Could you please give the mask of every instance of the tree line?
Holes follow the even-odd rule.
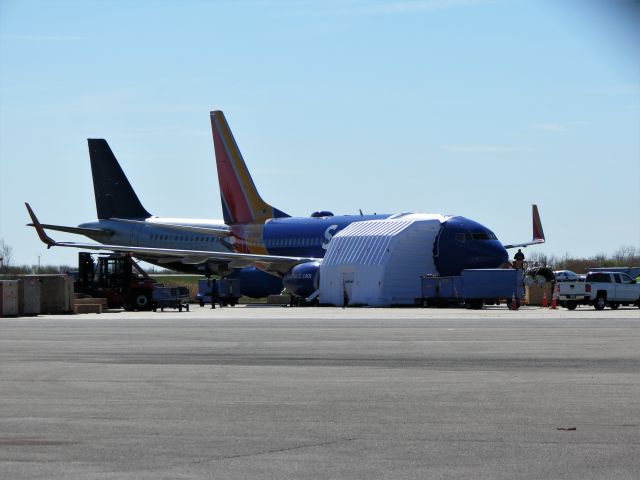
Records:
[[[537,252],[532,252],[527,259],[530,265],[543,266],[547,266],[554,270],[570,270],[578,274],[587,274],[590,268],[603,267],[625,267],[640,266],[640,249],[632,246],[624,246],[609,255],[603,253],[588,257],[573,257],[566,254],[562,257],[558,257]]]

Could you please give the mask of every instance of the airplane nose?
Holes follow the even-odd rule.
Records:
[[[499,268],[508,260],[508,253],[504,247],[490,230],[478,223],[463,217],[453,217],[444,224],[441,232],[436,251],[437,257],[435,261],[437,270],[441,276],[450,276],[460,275],[461,271],[465,269]]]
[[[498,268],[508,260],[508,253],[499,242],[487,242],[486,244],[473,247],[475,248],[470,248],[468,255],[470,265],[465,268]]]

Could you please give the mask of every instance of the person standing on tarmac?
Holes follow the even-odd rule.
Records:
[[[219,300],[217,281],[218,280],[214,279],[211,282],[211,308],[214,309]]]
[[[517,269],[522,269],[523,267],[523,263],[525,259],[525,257],[520,248],[514,256],[514,267]]]

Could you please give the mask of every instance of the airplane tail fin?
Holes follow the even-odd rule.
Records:
[[[152,216],[142,205],[105,139],[88,139],[88,143],[93,180],[97,213],[99,219],[115,218],[128,219],[143,219]]]
[[[249,223],[263,223],[270,218],[290,217],[287,214],[275,208],[264,201],[258,192],[222,111],[212,111],[210,114],[216,161],[221,195],[224,220],[226,224]]]
[[[542,244],[546,241],[539,214],[537,205],[533,204],[532,206],[533,232],[532,240],[528,242],[509,244],[504,245],[504,248],[507,249],[519,247],[526,247],[532,245]]]
[[[542,225],[539,214],[537,205],[533,204],[532,206],[533,226],[533,241],[537,243],[545,243],[545,237]]]

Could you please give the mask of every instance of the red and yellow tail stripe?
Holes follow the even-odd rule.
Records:
[[[533,225],[533,241],[540,241],[544,242],[545,238],[540,218],[537,205],[532,205]]]
[[[214,143],[216,162],[226,224],[263,223],[268,219],[274,217],[274,209],[261,198],[249,173],[245,163],[222,111],[213,111],[210,115]]]

